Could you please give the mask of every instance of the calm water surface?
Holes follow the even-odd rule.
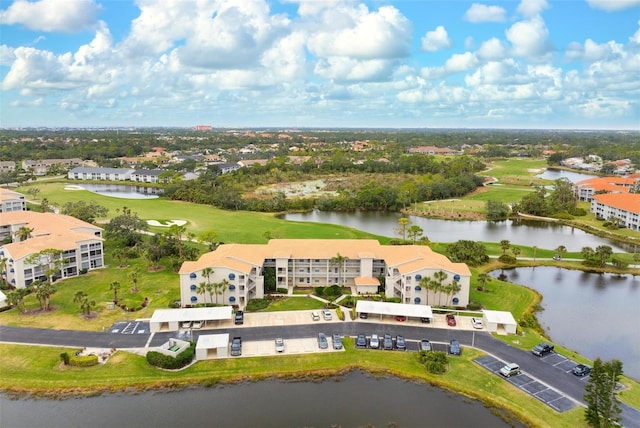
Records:
[[[624,373],[640,381],[640,335],[638,331],[640,324],[640,277],[589,273],[552,267],[535,267],[493,271],[491,275],[498,278],[502,273],[508,281],[524,285],[540,292],[543,296],[542,305],[544,310],[538,313],[537,317],[541,324],[547,331],[551,339],[591,359],[600,357],[604,360],[618,359],[624,363]]]
[[[547,169],[542,174],[536,175],[537,178],[541,178],[550,180],[554,180],[564,178],[574,183],[580,181],[597,177],[596,175],[592,175],[583,173],[579,173],[571,171]]]
[[[150,187],[116,184],[85,184],[84,183],[77,185],[80,187],[93,193],[100,194],[100,195],[126,199],[151,199],[158,198],[158,191],[162,192],[164,190]]]
[[[395,378],[375,379],[362,372],[353,372],[338,379],[319,382],[298,382],[266,381],[221,387],[191,389],[166,393],[116,394],[97,397],[59,401],[43,400],[10,400],[0,396],[0,424],[3,428],[26,427],[34,428],[41,427],[119,427],[227,427],[231,428],[268,427],[330,427],[335,424],[344,427],[361,427],[370,424],[376,427],[386,427],[391,423],[396,423],[398,427],[500,427],[509,425],[478,402],[423,384],[412,383]]]
[[[459,240],[469,240],[485,242],[497,242],[507,239],[513,244],[536,246],[540,248],[554,249],[563,244],[569,251],[579,251],[586,246],[596,247],[600,245],[609,245],[616,251],[634,251],[620,244],[608,239],[595,236],[575,228],[537,221],[519,220],[499,222],[475,221],[452,221],[409,216],[411,224],[419,226],[424,230],[424,236],[435,242],[455,242]],[[312,211],[304,213],[292,213],[284,215],[285,220],[337,224],[379,235],[398,238],[397,227],[401,213],[363,212],[353,212],[349,213],[339,212]]]

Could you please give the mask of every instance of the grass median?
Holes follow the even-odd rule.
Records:
[[[479,351],[465,348],[462,357],[450,358],[449,371],[444,375],[430,375],[418,361],[415,353],[362,350],[355,349],[351,340],[345,340],[345,351],[299,355],[283,355],[268,357],[233,358],[199,362],[182,371],[165,371],[149,366],[143,357],[121,351],[114,354],[106,364],[85,368],[66,368],[60,366],[60,352],[75,352],[75,349],[16,345],[5,345],[0,348],[0,358],[3,362],[0,389],[9,394],[31,394],[39,396],[60,398],[123,391],[136,391],[160,388],[180,388],[198,385],[204,386],[276,378],[315,381],[359,369],[378,375],[391,375],[439,386],[482,401],[490,408],[505,409],[517,419],[530,426],[584,427],[581,408],[560,414],[474,363],[472,359],[482,355]]]

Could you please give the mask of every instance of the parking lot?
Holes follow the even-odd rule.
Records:
[[[572,409],[580,405],[576,401],[541,382],[529,376],[527,373],[523,372],[521,374],[506,378],[500,375],[499,371],[506,363],[492,356],[488,355],[474,360],[476,363],[520,389],[536,398],[555,410],[559,412],[564,412]],[[558,354],[551,354],[544,359]],[[571,368],[576,365],[574,362]]]
[[[243,342],[242,347],[242,357],[266,356],[273,355],[282,355],[301,354],[325,352],[342,352],[345,350],[334,350],[332,344],[330,336],[329,339],[329,345],[327,349],[319,349],[317,338],[311,338],[291,339],[285,340],[285,347],[284,351],[280,353],[276,352],[274,340],[262,341],[251,341]]]

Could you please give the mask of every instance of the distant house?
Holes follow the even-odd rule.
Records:
[[[35,175],[43,175],[47,174],[50,169],[54,166],[62,166],[66,168],[70,168],[76,166],[83,165],[83,161],[78,158],[73,158],[69,159],[54,159],[32,160],[26,160],[22,162],[22,167],[25,171],[29,171]]]
[[[610,220],[615,219],[619,226],[635,230],[640,230],[640,194],[614,193],[594,195],[591,199],[591,204],[590,211],[596,215],[599,219],[606,220]]]
[[[130,180],[132,175],[135,170],[127,168],[94,168],[78,167],[69,171],[68,176],[69,179],[80,180],[100,180],[119,181]]]
[[[574,194],[579,201],[590,201],[593,196],[598,193],[628,193],[637,186],[640,181],[640,178],[626,177],[598,177],[580,181],[574,184]]]
[[[26,199],[23,194],[6,189],[0,187],[0,213],[3,213],[15,211],[26,211]]]
[[[220,173],[223,174],[232,172],[237,170],[241,168],[241,167],[242,166],[237,163],[225,162],[221,162],[223,163],[213,163],[209,165],[217,167]]]
[[[131,179],[132,181],[148,183],[157,183],[162,182],[160,175],[166,172],[166,170],[155,169],[151,170],[147,169],[140,169],[134,171],[131,175]]]
[[[15,171],[15,169],[16,165],[14,161],[0,161],[0,172],[11,172]]]
[[[458,151],[447,147],[441,148],[434,146],[423,146],[419,147],[415,147],[408,149],[409,153],[414,154],[440,155],[448,155],[459,154]]]
[[[270,161],[267,159],[247,159],[245,160],[239,160],[238,164],[243,167],[250,167],[256,165],[265,165]]]

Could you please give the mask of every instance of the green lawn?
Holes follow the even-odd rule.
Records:
[[[268,307],[260,312],[274,312],[283,311],[306,310],[320,309],[324,308],[324,303],[316,299],[308,297],[288,297],[284,298],[278,299],[270,303]]]
[[[3,345],[0,349],[0,359],[3,363],[0,390],[11,392],[29,392],[59,398],[67,394],[94,394],[101,392],[156,388],[160,386],[179,387],[189,387],[198,384],[207,385],[278,377],[283,378],[287,377],[312,380],[356,369],[365,369],[374,373],[399,376],[448,388],[471,397],[482,399],[487,406],[508,408],[519,419],[524,420],[533,426],[584,427],[581,409],[563,413],[558,413],[472,362],[473,358],[483,355],[478,351],[465,348],[461,357],[450,359],[449,372],[442,376],[431,375],[418,363],[415,353],[387,352],[355,349],[351,340],[345,340],[345,352],[317,353],[312,354],[214,360],[199,362],[182,371],[162,371],[148,365],[143,357],[119,351],[106,364],[87,368],[61,368],[59,355],[63,352],[74,352],[76,349],[14,345]]]
[[[286,221],[268,213],[222,210],[209,206],[165,199],[121,199],[103,196],[80,190],[64,190],[65,185],[61,183],[37,183],[36,187],[41,189],[37,199],[41,201],[44,197],[60,206],[68,202],[75,202],[81,200],[91,200],[110,209],[107,219],[118,215],[118,211],[127,206],[143,220],[186,220],[187,231],[198,235],[206,231],[215,231],[222,242],[247,243],[266,243],[265,233],[269,232],[272,237],[295,239],[305,238],[310,239],[356,239],[369,238],[378,239],[382,243],[388,242],[389,238],[374,235],[346,227],[326,224]],[[152,231],[161,232],[167,229],[155,226]],[[27,187],[16,189],[20,193],[26,193]]]
[[[546,160],[541,158],[537,159],[523,158],[511,158],[509,159],[492,162],[489,166],[490,170],[482,173],[485,175],[496,177],[500,182],[528,185],[532,182],[538,181],[542,182],[546,180],[535,179],[535,175],[540,174],[547,166]]]

